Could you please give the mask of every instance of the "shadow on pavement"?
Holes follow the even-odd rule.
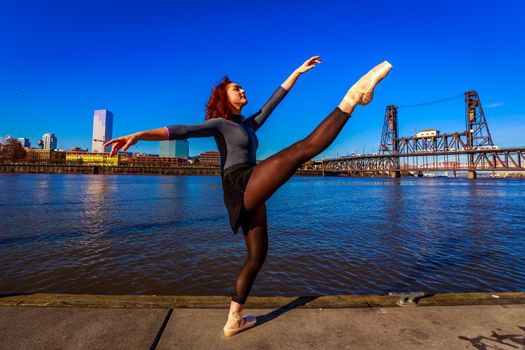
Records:
[[[457,338],[470,342],[472,346],[479,350],[487,350],[495,347],[494,343],[498,344],[503,345],[510,348],[515,348],[517,349],[522,347],[515,345],[525,345],[525,339],[524,335],[516,334],[499,334],[493,330],[491,336],[484,336],[480,335],[476,337],[470,338],[464,336],[460,336]],[[525,331],[525,327],[516,326],[521,329]]]
[[[255,326],[256,327],[273,320],[290,310],[303,306],[312,301],[318,298],[318,296],[302,296],[287,304],[271,312],[261,316],[257,316],[257,322]]]

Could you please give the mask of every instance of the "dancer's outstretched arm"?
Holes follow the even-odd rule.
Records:
[[[113,144],[110,154],[110,156],[114,156],[122,147],[122,151],[126,151],[129,147],[141,140],[155,141],[168,140],[168,135],[165,128],[160,128],[156,129],[148,130],[138,132],[124,136],[113,139],[107,142],[103,146],[104,148],[112,144]]]
[[[131,146],[141,140],[154,141],[171,140],[178,139],[176,140],[198,137],[205,137],[214,136],[217,132],[221,122],[220,118],[216,118],[205,121],[204,123],[191,125],[174,125],[166,127],[139,132],[113,139],[105,143],[104,147],[114,144],[110,153],[110,157],[114,155],[122,148],[122,151],[126,151]]]
[[[321,64],[320,56],[313,56],[307,60],[300,66],[295,70],[292,73],[281,85],[273,94],[260,110],[249,118],[254,120],[254,126],[255,130],[259,129],[276,107],[281,101],[289,90],[293,87],[300,75],[316,67],[315,63],[316,64]]]

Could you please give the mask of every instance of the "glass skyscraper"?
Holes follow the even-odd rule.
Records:
[[[18,142],[24,147],[31,147],[31,144],[28,138],[18,138]]]
[[[46,133],[42,136],[43,148],[44,149],[49,150],[53,150],[57,149],[57,139],[53,133]]]
[[[189,142],[186,140],[170,140],[166,141],[160,141],[160,157],[178,158],[182,158],[189,159]]]
[[[92,147],[92,152],[99,152],[97,153],[109,152],[112,146],[104,148],[103,145],[106,142],[112,139],[113,117],[113,113],[105,109],[100,110],[94,110],[93,132]]]

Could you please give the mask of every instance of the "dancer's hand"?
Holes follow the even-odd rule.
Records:
[[[296,71],[298,74],[302,74],[316,67],[315,63],[320,64],[322,63],[320,56],[313,56],[304,62],[301,66],[296,69]]]
[[[297,80],[300,75],[316,67],[316,64],[320,64],[322,63],[320,57],[321,56],[313,56],[307,60],[293,72],[281,86],[287,91],[288,91],[293,87]]]
[[[132,134],[128,135],[113,139],[107,142],[103,145],[104,148],[110,145],[110,144],[114,144],[111,150],[110,155],[110,156],[114,156],[122,147],[122,151],[125,151],[131,146],[139,141],[139,138],[137,134]]]

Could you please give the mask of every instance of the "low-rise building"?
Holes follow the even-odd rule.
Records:
[[[207,151],[200,154],[200,159],[199,163],[202,165],[215,165],[220,166],[221,162],[220,161],[220,153],[217,151]]]
[[[27,151],[26,159],[24,159],[28,162],[33,163],[58,164],[64,164],[66,161],[66,152],[57,151],[52,149],[37,149],[29,148],[25,150]]]
[[[71,150],[71,152],[89,152],[89,150],[87,149],[82,149],[81,147],[75,146],[77,147],[73,147]]]
[[[161,157],[157,156],[135,155],[132,157],[128,157],[122,160],[122,164],[126,163],[126,165],[135,166],[149,166],[162,167],[179,166],[183,166],[188,165],[188,160],[184,158],[178,157]]]

